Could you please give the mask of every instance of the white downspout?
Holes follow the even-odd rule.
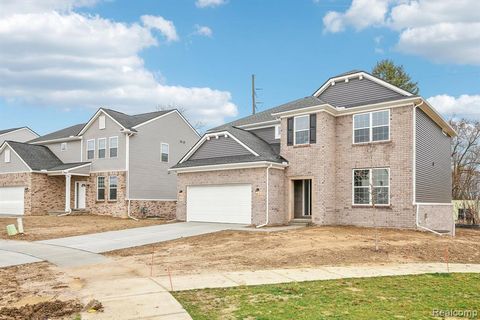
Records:
[[[256,227],[259,228],[269,225],[269,171],[272,166],[272,164],[271,164],[267,167],[266,172],[266,222],[263,224]]]
[[[130,176],[129,167],[130,149],[129,151],[130,145],[130,136],[134,134],[130,132],[127,132],[126,135],[126,187],[127,207],[127,217],[136,221],[138,221],[139,220],[131,215],[131,210],[130,189]]]
[[[413,125],[412,123],[413,129],[413,155],[412,159],[413,159],[412,165],[413,181],[413,204],[416,208],[416,227],[423,230],[431,232],[438,235],[442,235],[441,233],[420,225],[419,218],[419,212],[420,206],[421,205],[416,202],[416,109],[424,103],[423,100],[417,105],[414,104],[413,113]]]

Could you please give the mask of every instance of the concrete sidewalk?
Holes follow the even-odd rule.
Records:
[[[6,240],[0,240],[0,267],[12,266],[27,263],[39,262],[46,260],[60,267],[71,267],[102,263],[108,261],[109,259],[101,255],[81,250],[64,247],[33,242]]]
[[[145,245],[187,237],[217,232],[219,231],[243,228],[245,225],[212,223],[185,222],[175,223],[113,231],[70,237],[40,241],[39,243],[54,245],[83,250],[96,253],[100,253]]]
[[[407,264],[372,266],[358,266],[336,267],[330,266],[314,268],[280,269],[255,271],[233,272],[223,272],[208,274],[180,275],[172,275],[172,281],[173,289],[170,285],[170,280],[168,276],[155,277],[151,278],[169,291],[178,291],[198,289],[232,287],[248,285],[260,285],[284,283],[323,280],[388,276],[415,275],[433,273],[480,273],[480,264],[451,264],[447,267],[446,263],[411,263]]]

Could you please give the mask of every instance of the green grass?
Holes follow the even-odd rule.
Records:
[[[427,275],[369,278],[320,281],[272,285],[241,287],[222,289],[211,289],[174,292],[174,295],[194,319],[249,319],[362,319],[437,319],[432,314],[432,310],[476,310],[480,315],[480,274],[431,274]]]

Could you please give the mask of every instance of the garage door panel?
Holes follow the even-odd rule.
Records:
[[[24,214],[24,187],[0,187],[0,214],[10,214],[15,215]]]
[[[231,223],[251,224],[252,192],[252,188],[250,184],[235,185],[230,185],[189,186],[187,189],[187,221],[194,221]]]

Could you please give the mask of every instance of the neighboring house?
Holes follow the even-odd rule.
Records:
[[[128,215],[139,216],[152,215],[175,216],[176,186],[176,175],[167,170],[174,164],[199,140],[198,134],[177,110],[161,111],[131,116],[117,111],[101,108],[93,116],[88,123],[72,126],[34,139],[26,143],[6,141],[0,146],[0,213],[15,214],[39,215],[51,212],[70,212],[74,209],[86,210],[92,213],[124,217]]]
[[[0,130],[0,145],[4,143],[3,142],[7,140],[20,142],[24,142],[37,138],[39,135],[29,128],[27,127],[23,127],[19,128],[14,128],[2,130]]]
[[[413,95],[365,72],[355,71],[330,78],[312,95],[238,120],[208,131],[196,145],[172,168],[178,174],[177,220],[242,223],[260,226],[288,223],[297,219],[323,225],[347,225],[410,228],[429,228],[452,233],[454,227],[452,215],[450,141],[456,133],[444,119],[421,97]]]

